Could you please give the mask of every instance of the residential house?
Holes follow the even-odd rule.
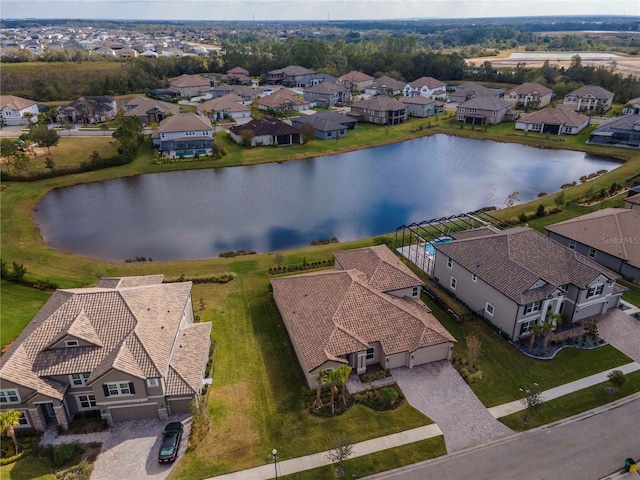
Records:
[[[352,71],[337,78],[336,83],[345,85],[352,92],[356,91],[361,92],[365,90],[373,84],[374,77],[371,76],[359,71]]]
[[[627,208],[607,208],[544,227],[548,237],[576,252],[585,256],[628,279],[635,280],[640,280],[640,210]]]
[[[457,120],[461,122],[480,125],[489,124],[495,125],[505,121],[511,121],[517,118],[517,113],[511,110],[512,104],[500,98],[489,96],[476,96],[459,104],[457,108]]]
[[[318,372],[334,369],[349,364],[357,374],[364,373],[369,365],[379,364],[383,368],[412,367],[435,361],[451,359],[454,339],[420,300],[419,294],[424,283],[385,246],[380,246],[334,253],[336,263],[334,270],[271,279],[273,296],[300,364],[308,388],[316,388]]]
[[[243,85],[231,85],[221,84],[212,88],[212,97],[213,99],[225,96],[225,95],[234,94],[241,97],[244,105],[250,105],[256,99],[260,97],[262,93],[261,90]]]
[[[350,91],[345,86],[325,81],[314,86],[304,89],[304,99],[310,103],[314,103],[318,106],[325,107],[335,107],[337,103],[347,103],[350,99]]]
[[[283,146],[290,145],[302,144],[303,140],[299,130],[284,122],[270,116],[266,116],[261,119],[254,119],[245,124],[231,127],[229,131],[231,138],[237,143],[245,143],[248,141],[251,147],[271,145]]]
[[[626,115],[606,123],[599,125],[590,135],[588,143],[601,144],[616,146],[620,146],[636,148],[640,148],[640,115],[632,114],[634,115]]]
[[[571,109],[561,108],[546,108],[519,118],[516,122],[515,129],[520,130],[558,135],[563,134],[577,134],[589,125],[590,117],[584,114],[576,112]]]
[[[432,77],[426,77],[424,76],[404,86],[403,95],[406,97],[420,96],[433,99],[441,99],[446,98],[446,84]]]
[[[314,74],[311,80],[311,85],[309,86],[314,86],[324,82],[335,83],[337,83],[337,78],[328,74],[322,73],[314,73]]]
[[[24,98],[11,95],[0,95],[0,121],[2,125],[11,126],[25,126],[37,122],[38,118],[39,110],[37,102]]]
[[[201,390],[210,350],[211,323],[195,323],[191,295],[191,282],[162,283],[163,274],[137,277],[102,278],[95,287],[57,290],[0,359],[0,409],[17,409],[22,415],[18,428],[31,428],[42,431],[52,424],[66,430],[72,418],[81,413],[95,411],[110,424],[119,421],[146,418],[167,419],[169,415],[189,412],[189,403]]]
[[[454,88],[456,89],[448,94],[448,98],[451,102],[462,103],[475,97],[481,96],[496,97],[500,96],[500,92],[496,90],[488,88],[473,82],[466,82]]]
[[[291,119],[292,123],[296,121],[304,121],[304,118],[310,116],[318,118],[324,118],[330,120],[335,123],[342,125],[348,130],[352,130],[356,128],[358,123],[357,119],[353,117],[340,112],[332,111],[319,111],[315,113],[316,114],[297,117]]]
[[[258,108],[261,110],[266,110],[273,109],[284,113],[285,112],[295,111],[299,112],[310,108],[310,103],[302,98],[297,94],[286,88],[282,88],[266,96],[262,97],[257,100]]]
[[[58,109],[57,121],[65,120],[73,124],[79,123],[88,125],[107,122],[114,119],[118,112],[117,102],[114,98],[107,96],[85,96],[73,101],[69,104]]]
[[[251,84],[251,79],[247,70],[241,67],[235,67],[232,69],[227,71],[225,75],[222,76],[222,80],[228,83],[239,84]]]
[[[365,93],[372,95],[385,95],[394,96],[402,94],[407,83],[388,76],[383,76],[374,80],[369,87],[365,87]]]
[[[116,56],[120,58],[135,58],[138,56],[138,52],[136,50],[126,47],[128,48],[123,48],[115,51]]]
[[[623,290],[616,285],[617,274],[578,253],[527,227],[518,227],[500,231],[490,228],[476,229],[451,234],[453,241],[433,245],[436,251],[433,278],[452,292],[472,310],[480,314],[513,340],[530,335],[533,326],[544,321],[548,312],[562,315],[567,323],[576,322],[607,311],[617,306]]]
[[[347,127],[343,124],[336,122],[329,118],[318,114],[312,115],[302,115],[291,120],[293,127],[302,130],[307,124],[314,128],[314,137],[325,140],[330,139],[335,139],[343,137],[347,135]],[[342,115],[347,119],[346,115]]]
[[[173,158],[180,157],[189,157],[209,155],[213,154],[214,142],[212,134],[213,128],[211,122],[207,117],[190,113],[181,113],[164,119],[160,124],[158,129],[153,132],[152,137],[153,144],[159,151],[160,156]]]
[[[566,95],[563,100],[563,105],[572,107],[577,111],[587,111],[597,113],[602,113],[611,108],[614,96],[613,93],[599,86],[590,85],[586,85],[575,90]]]
[[[639,97],[628,101],[624,106],[623,109],[623,114],[626,115],[630,115],[634,114],[636,115],[640,114],[640,97]]]
[[[553,91],[550,89],[540,84],[527,82],[512,89],[507,91],[504,96],[504,100],[521,107],[543,108],[551,102]]]
[[[181,97],[188,98],[207,95],[211,93],[211,87],[210,80],[200,75],[193,75],[183,74],[173,80],[170,84],[170,89],[176,92]]]
[[[201,115],[206,115],[213,121],[220,121],[230,119],[236,120],[251,117],[251,108],[245,105],[242,98],[235,94],[231,93],[224,96],[208,100],[197,106],[197,113]]]
[[[145,126],[151,122],[159,124],[166,117],[180,113],[180,106],[175,104],[167,103],[156,99],[144,97],[135,97],[126,103],[124,117],[137,116]]]
[[[640,185],[635,187],[631,188],[628,192],[627,196],[624,201],[625,205],[625,208],[634,209],[640,210]]]
[[[140,52],[140,56],[146,58],[151,58],[153,59],[158,58],[159,54],[151,50],[144,50],[141,54]]]
[[[438,102],[430,98],[425,97],[421,95],[417,95],[415,96],[408,96],[400,98],[399,101],[405,105],[407,109],[408,116],[413,117],[424,118],[443,113],[444,105],[442,102]]]
[[[405,104],[391,97],[384,95],[379,95],[368,99],[354,102],[348,115],[359,118],[366,122],[384,125],[394,125],[404,123],[407,117],[407,108]]]
[[[296,87],[305,88],[311,85],[314,74],[312,70],[299,66],[288,66],[283,68],[274,70],[268,72],[268,77],[267,82],[272,85],[282,85],[288,87]]]

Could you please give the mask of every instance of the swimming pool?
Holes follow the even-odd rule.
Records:
[[[434,240],[430,243],[425,243],[424,246],[425,251],[428,255],[433,256],[435,255],[435,249],[434,245],[437,245],[451,242],[453,239],[450,237],[444,236],[446,237],[440,237]]]

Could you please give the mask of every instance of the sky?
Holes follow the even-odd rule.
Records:
[[[0,19],[21,18],[39,18],[166,20],[337,20],[415,18],[468,18],[567,15],[617,15],[640,16],[640,0],[426,0],[202,0],[0,0]]]

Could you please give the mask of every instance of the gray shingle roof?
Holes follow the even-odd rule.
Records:
[[[472,98],[458,105],[461,108],[474,108],[479,110],[498,111],[508,109],[512,107],[511,103],[503,99],[494,96],[483,95]]]
[[[596,98],[601,99],[613,99],[614,95],[615,94],[599,86],[591,85],[585,85],[569,93],[568,95],[574,95],[578,97],[583,97],[588,95],[592,95]]]
[[[353,103],[352,107],[359,108],[368,109],[376,111],[402,110],[406,110],[406,105],[395,99],[386,95],[378,95],[369,99],[357,101]]]
[[[514,92],[520,95],[526,95],[534,93],[538,93],[541,97],[552,93],[552,90],[544,86],[537,83],[527,82],[515,87],[506,93]]]

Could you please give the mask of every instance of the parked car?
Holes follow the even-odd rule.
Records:
[[[183,425],[179,422],[171,422],[165,427],[161,444],[158,456],[158,463],[167,463],[174,462],[177,457],[179,447],[183,431]]]

